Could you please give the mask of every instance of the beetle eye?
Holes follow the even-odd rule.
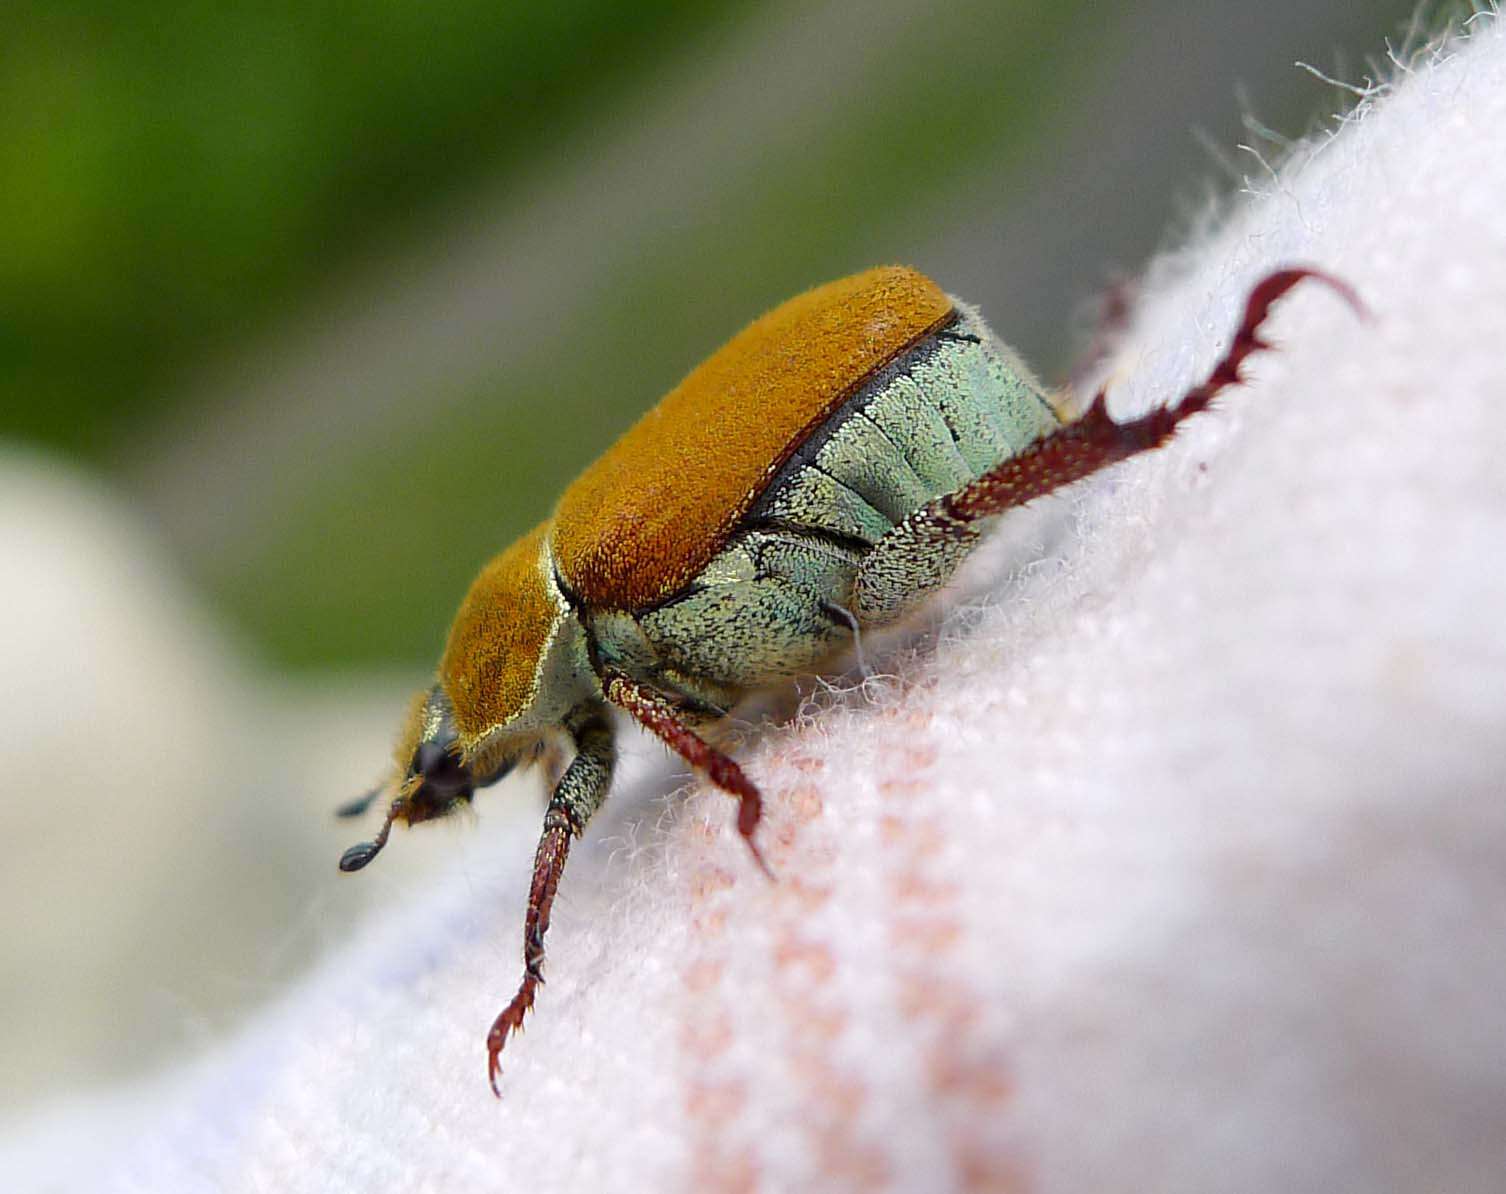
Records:
[[[474,784],[469,770],[456,756],[439,743],[426,742],[419,745],[415,752],[411,766],[413,773],[422,777],[425,787],[442,794],[456,794],[470,789]]]

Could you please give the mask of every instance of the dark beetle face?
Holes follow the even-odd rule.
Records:
[[[449,701],[437,684],[416,702],[410,716],[408,741],[416,743],[396,786],[396,795],[375,838],[349,848],[340,860],[340,869],[350,872],[364,867],[384,848],[394,821],[414,824],[448,815],[470,801],[476,789],[497,782],[512,770],[518,760],[516,755],[488,765],[488,770],[480,774],[464,760]],[[341,816],[360,816],[379,796],[392,791],[391,785],[383,785],[338,810]]]
[[[426,741],[419,744],[411,761],[404,788],[408,793],[406,797],[406,820],[411,824],[446,814],[471,798],[477,785],[471,771],[461,760],[450,744],[439,741]]]
[[[512,769],[511,761],[485,775],[478,775],[463,759],[450,705],[442,690],[437,686],[429,693],[423,712],[423,731],[412,757],[402,787],[404,808],[400,816],[411,824],[446,815],[472,799],[475,790],[497,781]]]

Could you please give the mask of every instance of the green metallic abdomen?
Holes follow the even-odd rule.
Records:
[[[1056,427],[1060,421],[1035,382],[984,325],[975,311],[958,303],[958,321],[931,336],[869,380],[787,461],[745,519],[748,526],[771,523],[845,537],[872,545],[916,508],[969,482]]]
[[[628,626],[620,623],[600,641],[606,655],[654,656],[657,681],[712,701],[813,669],[851,640],[849,617],[854,585],[867,560],[884,559],[884,583],[894,589],[895,607],[907,606],[944,583],[972,543],[959,544],[954,553],[895,554],[894,528],[919,507],[966,484],[1055,428],[1060,420],[1038,386],[971,309],[958,304],[958,318],[873,376],[784,463],[726,547],[683,593],[633,619],[642,638],[627,642]]]

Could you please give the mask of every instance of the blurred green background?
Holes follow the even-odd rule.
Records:
[[[477,564],[547,512],[562,484],[689,367],[760,310],[809,285],[877,262],[912,261],[975,303],[1047,378],[1060,378],[1086,323],[1085,304],[1118,270],[1133,270],[1218,189],[1263,168],[1238,142],[1280,153],[1242,114],[1294,136],[1343,105],[1344,95],[1293,65],[1297,58],[1354,79],[1413,10],[1413,0],[1089,4],[1078,0],[810,3],[559,0],[552,5],[374,0],[362,4],[22,2],[9,5],[0,57],[0,435],[94,468],[141,511],[241,638],[279,668],[428,663]]]

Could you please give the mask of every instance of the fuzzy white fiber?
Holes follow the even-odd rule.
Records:
[[[1113,411],[1122,416],[1179,395],[1223,350],[1251,282],[1280,263],[1313,262],[1354,284],[1375,314],[1366,324],[1318,285],[1294,290],[1269,325],[1281,348],[1252,361],[1249,384],[1191,422],[1173,444],[1045,502],[1021,545],[985,553],[929,636],[888,656],[862,687],[814,692],[794,721],[757,737],[741,758],[769,799],[763,840],[779,882],[762,879],[732,831],[728,800],[700,786],[681,793],[638,754],[566,873],[549,938],[548,982],[526,1032],[505,1050],[501,1102],[485,1087],[485,1030],[516,984],[532,830],[522,822],[491,854],[387,911],[248,1031],[183,1073],[66,1113],[0,1150],[9,1188],[163,1191],[1189,1191],[1500,1191],[1506,1183],[1506,27],[1481,19],[1472,35],[1404,68],[1323,143],[1306,148],[1199,245],[1154,267],[1114,367]],[[405,865],[403,833],[367,875]]]

